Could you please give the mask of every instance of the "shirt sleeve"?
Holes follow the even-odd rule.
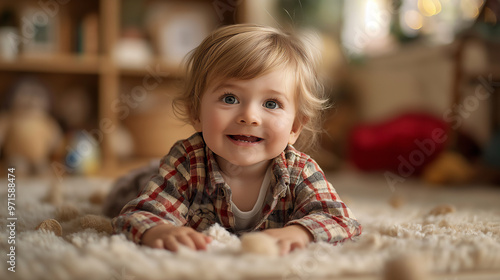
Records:
[[[314,161],[308,161],[302,173],[301,179],[294,188],[295,198],[295,202],[291,221],[285,225],[291,225],[296,224],[301,225],[311,232],[315,241],[325,241],[331,243],[336,243],[341,242],[361,234],[362,228],[350,210],[340,199],[337,193],[331,184],[327,181],[325,176]]]
[[[168,223],[180,226],[185,225],[187,221],[186,219],[189,207],[189,194],[190,162],[186,155],[185,150],[181,144],[176,144],[166,156],[161,160],[158,174],[153,177],[142,190],[138,197],[126,204],[119,215],[112,220],[112,223],[115,233],[124,233],[128,239],[140,244],[142,236],[146,230],[159,225]]]

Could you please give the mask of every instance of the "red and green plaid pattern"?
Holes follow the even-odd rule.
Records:
[[[198,231],[203,231],[215,223],[219,223],[230,232],[234,232],[234,216],[231,210],[231,189],[224,181],[212,151],[206,146],[200,133],[196,133],[188,139],[177,142],[168,154],[161,160],[158,174],[151,179],[139,195],[122,209],[121,214],[112,221],[115,233],[123,233],[131,240],[140,244],[142,233],[158,224],[171,223],[180,226],[188,226]],[[332,185],[327,181],[324,174],[315,161],[307,155],[296,150],[289,145],[282,154],[272,161],[273,177],[261,213],[261,220],[253,230],[261,230],[271,228],[278,228],[299,223],[312,233],[315,241],[326,241],[334,244],[361,234],[361,227],[347,206],[341,201]]]

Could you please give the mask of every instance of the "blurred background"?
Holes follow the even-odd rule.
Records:
[[[41,0],[0,1],[0,5],[0,159],[3,166],[15,166],[18,173],[27,176],[54,175],[59,177],[76,175],[115,177],[166,154],[174,142],[193,134],[193,129],[175,119],[171,107],[171,94],[178,90],[183,77],[182,58],[213,30],[222,25],[249,22],[294,29],[305,34],[316,34],[315,43],[323,54],[320,75],[333,104],[325,115],[324,131],[318,150],[309,151],[327,172],[353,169],[362,172],[383,172],[388,179],[399,181],[412,176],[433,184],[500,183],[500,99],[500,0],[494,0],[300,0],[122,0]]]

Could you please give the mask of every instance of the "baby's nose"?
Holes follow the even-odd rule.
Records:
[[[253,125],[260,125],[261,123],[261,119],[259,114],[259,110],[253,105],[249,105],[244,108],[243,109],[238,118],[238,123],[242,124]]]

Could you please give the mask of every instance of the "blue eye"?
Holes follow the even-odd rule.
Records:
[[[264,103],[264,107],[268,109],[275,109],[280,108],[279,104],[275,101],[271,100],[269,100]]]
[[[222,101],[227,104],[237,104],[239,103],[235,96],[231,95],[227,95],[222,97]]]

